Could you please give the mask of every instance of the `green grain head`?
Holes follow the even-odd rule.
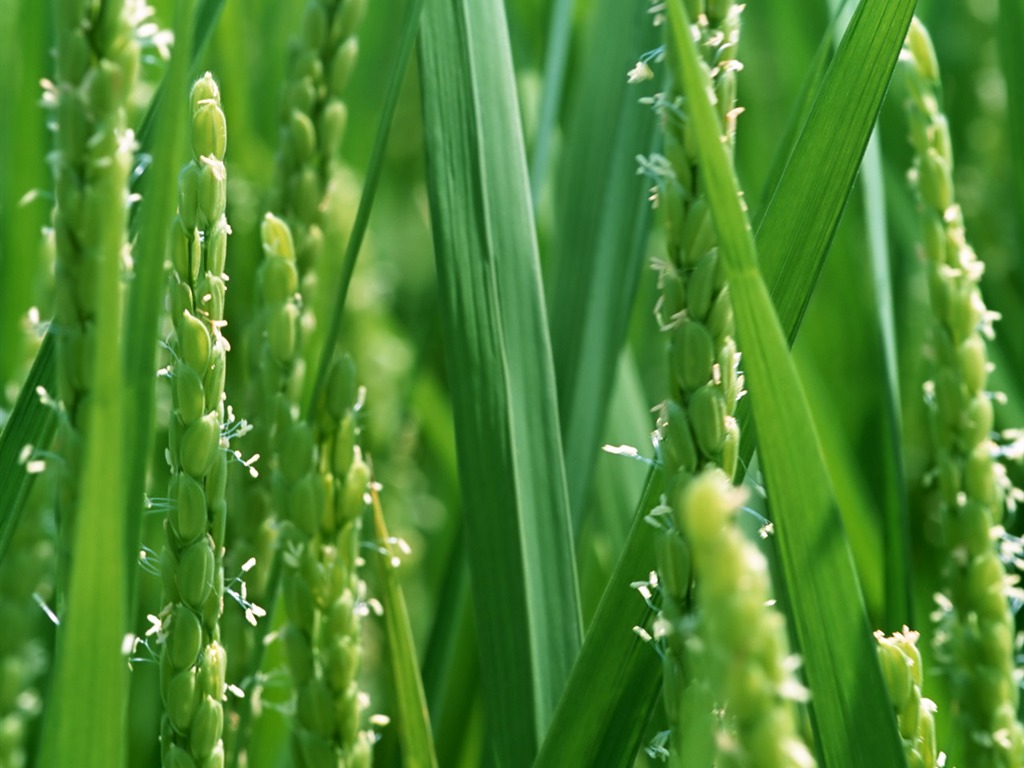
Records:
[[[931,308],[931,379],[923,384],[931,422],[931,440],[945,558],[937,634],[939,661],[951,684],[952,708],[960,714],[966,733],[964,762],[967,767],[1024,765],[1024,727],[1017,717],[1020,695],[1020,673],[1015,661],[1019,646],[1014,636],[1014,619],[1008,598],[1008,577],[997,546],[1011,488],[998,459],[1000,450],[992,431],[994,394],[986,389],[989,370],[987,339],[993,338],[993,318],[984,305],[980,282],[985,267],[967,240],[963,216],[953,188],[953,159],[947,121],[942,111],[938,63],[927,31],[918,19],[913,20],[901,57],[908,95],[906,106],[915,158],[911,178],[916,189],[923,229],[922,244]]]

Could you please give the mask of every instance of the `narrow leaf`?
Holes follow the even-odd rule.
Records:
[[[646,513],[656,505],[661,490],[662,472],[651,472],[624,549],[590,627],[541,751],[534,764],[535,768],[560,768],[571,765],[611,768],[632,766],[652,709],[660,700],[661,660],[655,647],[633,629],[649,626],[653,611],[631,584],[648,580],[653,563],[656,540],[661,533],[645,520]]]
[[[903,470],[902,426],[892,281],[890,276],[886,200],[880,134],[876,127],[865,149],[860,177],[866,229],[869,247],[872,294],[869,311],[864,312],[864,318],[881,351],[879,363],[885,373],[878,385],[870,389],[876,399],[876,448],[882,475],[882,483],[878,497],[885,528],[885,629],[895,633],[911,619],[909,523],[905,476]],[[845,4],[837,0],[830,0],[830,7],[839,17]],[[843,29],[838,29],[837,40],[841,42]]]
[[[38,451],[47,450],[53,437],[57,421],[55,407],[42,399],[38,391],[40,387],[53,397],[56,374],[55,337],[48,332],[43,340],[27,379],[20,392],[14,408],[0,437],[0,477],[4,478],[0,486],[0,558],[4,557],[20,516],[23,503],[35,478],[28,463]]]
[[[616,365],[625,336],[637,286],[643,269],[650,208],[643,192],[650,182],[636,172],[636,155],[648,152],[654,139],[654,111],[637,106],[638,99],[649,92],[627,83],[626,73],[640,55],[654,47],[654,30],[647,15],[638,11],[635,5],[614,0],[598,0],[592,11],[578,84],[575,88],[555,200],[554,267],[549,296],[552,345],[554,352],[570,502],[576,535],[581,523],[590,479],[598,453]],[[608,130],[594,130],[595,125],[608,126]]]
[[[377,492],[373,489],[372,494],[375,539],[378,548],[373,557],[378,583],[382,586],[381,597],[389,663],[393,681],[398,718],[397,728],[403,751],[403,765],[409,768],[436,768],[438,764],[435,752],[426,701],[404,595],[398,581],[392,557],[392,545]]]
[[[420,54],[431,213],[440,286],[445,349],[452,388],[467,545],[481,652],[482,682],[498,765],[529,766],[552,715],[580,642],[579,606],[550,346],[541,291],[535,231],[505,15],[499,0],[431,0],[424,11]]]
[[[757,232],[760,267],[778,310],[780,321],[792,343],[838,224],[841,213],[848,199],[915,6],[914,0],[864,0],[856,11],[832,63]],[[800,259],[803,253],[815,254],[818,258]]]
[[[680,53],[677,77],[687,93],[700,157],[731,292],[753,410],[760,429],[759,454],[769,491],[786,583],[810,689],[819,746],[829,766],[903,765],[903,751],[878,663],[852,558],[832,492],[807,402],[780,323],[758,268],[753,236],[730,161],[720,141],[721,129],[708,96],[708,78],[693,43],[685,10],[679,2],[668,3],[671,34]]]

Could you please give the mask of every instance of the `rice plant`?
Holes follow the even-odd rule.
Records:
[[[1021,768],[1021,488],[1024,478],[1024,77],[1024,10],[1018,0],[949,4],[892,0],[736,4],[721,0],[478,0],[332,1],[68,0],[2,5],[0,101],[0,763],[4,766],[538,766],[936,766]]]

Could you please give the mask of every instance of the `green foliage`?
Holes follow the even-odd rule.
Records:
[[[475,478],[462,484],[466,540],[480,640],[484,696],[495,731],[498,764],[512,766],[531,762],[552,715],[580,641],[578,594],[548,330],[542,301],[539,262],[519,119],[503,10],[498,2],[459,2],[448,8],[438,2],[424,8],[421,57],[428,162],[435,170],[429,181],[438,272],[462,478]],[[496,29],[496,48],[478,47],[470,42]],[[492,95],[486,110],[473,95],[478,92]]]
[[[138,2],[2,3],[0,108],[0,495],[1,749],[16,741],[28,765],[127,766],[218,763],[221,727],[226,764],[266,768],[315,762],[319,734],[354,728],[378,765],[657,766],[673,726],[682,730],[676,764],[708,764],[722,733],[712,681],[684,689],[677,724],[661,708],[666,638],[657,619],[666,592],[700,595],[667,567],[680,552],[647,518],[667,494],[651,435],[669,381],[702,411],[672,457],[719,456],[722,403],[706,385],[717,329],[683,324],[671,355],[652,310],[662,293],[650,265],[670,248],[635,158],[669,154],[649,104],[672,78],[685,84],[688,154],[700,158],[717,263],[727,278],[747,390],[734,412],[742,436],[735,475],[751,489],[730,530],[743,550],[760,549],[770,567],[749,594],[775,596],[810,699],[797,705],[797,725],[822,766],[899,765],[908,740],[927,763],[934,752],[928,732],[911,736],[915,696],[932,700],[935,744],[970,768],[958,680],[979,654],[953,653],[929,617],[951,571],[942,483],[921,383],[934,376],[930,293],[939,281],[920,231],[907,117],[908,82],[892,72],[915,2],[746,4],[735,114],[719,115],[703,100],[696,55],[662,58],[658,35],[692,39],[677,15],[684,3],[438,0],[248,3],[160,1],[127,38],[115,12],[139,13]],[[942,71],[950,174],[917,171],[925,201],[944,203],[947,180],[956,191],[963,228],[985,270],[970,284],[1001,317],[981,356],[973,340],[961,354],[969,393],[1005,392],[989,398],[944,398],[957,452],[969,440],[1011,457],[1024,422],[1023,231],[1021,12],[1018,0],[954,4],[919,1]],[[225,163],[230,301],[214,327],[223,287],[201,273],[219,234],[168,251],[179,167],[196,149]],[[982,520],[1005,527],[956,590],[978,593],[1006,628],[1015,620],[1002,588],[1023,522],[1009,503]],[[67,175],[75,135],[95,156],[105,135],[80,126],[124,95],[121,127],[135,129],[135,158]],[[325,406],[344,389],[329,375],[342,347],[360,370],[360,475],[349,486],[344,418],[330,428]],[[97,277],[55,294],[54,263],[76,218],[85,220]],[[295,267],[263,256],[260,228],[269,209],[302,231],[294,246],[319,252]],[[77,408],[58,380],[89,383],[80,462],[66,465],[52,436]],[[238,457],[210,445],[238,423],[220,417],[220,370],[208,366],[219,335],[227,345],[223,392],[253,429]],[[188,85],[208,69],[216,74],[231,140],[224,143],[216,113],[188,110]],[[183,216],[223,202],[200,159]],[[179,599],[164,615],[157,555],[167,539],[184,574],[168,580]],[[62,478],[80,509],[74,531],[47,525]],[[287,562],[273,535],[282,521],[302,529],[306,556]],[[170,264],[187,272],[192,307],[160,299]],[[872,629],[890,633],[906,625],[918,632],[916,655],[896,637],[880,668]],[[65,334],[71,295],[96,312],[88,335]],[[327,626],[328,596],[343,595],[360,620]],[[6,640],[11,615],[41,654],[33,662]],[[993,731],[997,740],[1021,725],[1007,696]],[[223,555],[225,630],[215,637],[212,621]],[[730,160],[717,138],[725,115],[739,125]],[[63,112],[39,109],[42,79],[64,100]],[[84,35],[94,76],[80,81],[75,46]],[[1024,474],[1009,460],[1002,489],[1012,503]],[[685,11],[716,17],[728,3],[685,0]],[[330,520],[365,517],[377,497],[388,515],[331,528]],[[113,73],[141,50],[135,86]],[[73,181],[80,177],[91,215],[77,218]],[[274,498],[275,475],[288,472],[289,507]],[[215,529],[223,502],[232,517],[220,551]],[[288,402],[253,394],[261,376]],[[976,487],[982,455],[961,469]],[[36,599],[63,616],[53,631]],[[364,594],[352,569],[374,567]],[[1013,632],[983,633],[1003,651]],[[189,671],[200,655],[214,664],[203,676]],[[639,60],[654,78],[628,83]],[[162,631],[147,635],[147,615],[160,618]],[[330,672],[343,686],[310,685]],[[311,426],[285,441],[291,421]],[[49,678],[30,679],[50,657]],[[312,621],[298,644],[294,623]],[[410,544],[393,568],[397,540]]]

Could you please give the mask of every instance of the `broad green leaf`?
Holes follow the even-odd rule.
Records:
[[[766,285],[758,269],[754,240],[729,159],[720,141],[721,130],[708,94],[708,79],[693,42],[685,10],[679,2],[668,3],[669,31],[679,51],[678,79],[688,97],[699,157],[706,174],[707,190],[734,306],[735,318],[754,413],[759,429],[759,456],[767,484],[790,605],[810,689],[818,747],[829,766],[903,765],[903,751],[880,669],[857,578],[805,396]],[[789,173],[800,170],[798,154]]]
[[[504,11],[498,0],[431,0],[424,11],[420,53],[430,203],[441,297],[443,332],[453,399],[467,546],[481,653],[482,684],[498,765],[521,766],[530,764],[550,720],[580,643],[580,622],[572,542],[550,346],[543,303],[533,217]]]
[[[810,354],[797,349],[794,354],[801,380],[814,420],[836,497],[843,500],[841,510],[862,593],[869,611],[874,607],[880,615],[885,604],[884,543],[883,521],[879,517],[865,479],[859,469],[852,444],[834,416],[835,406],[834,391],[823,382],[821,373]],[[909,616],[903,623],[911,623]]]
[[[818,95],[831,61],[834,45],[831,35],[837,27],[838,20],[834,16],[828,27],[827,34],[823,36],[809,65],[794,104],[790,110],[783,134],[772,154],[771,162],[752,217],[756,231],[759,227],[772,196],[790,161],[796,142],[800,137],[815,100]],[[739,131],[743,131],[743,125],[746,121],[741,118]],[[850,1],[844,0],[843,9]],[[744,15],[750,14],[749,8]]]
[[[391,558],[393,549],[377,492],[372,490],[374,525],[374,536],[378,549],[373,556],[378,582],[382,587],[381,599],[390,667],[397,709],[397,728],[403,751],[403,765],[409,768],[437,768],[438,762],[435,754],[428,710],[403,592],[399,584]]]
[[[890,256],[887,229],[887,211],[880,135],[876,127],[865,149],[860,177],[869,255],[872,291],[869,311],[864,312],[862,318],[877,342],[880,353],[879,365],[885,374],[871,391],[880,401],[872,412],[876,426],[874,446],[882,460],[878,462],[883,474],[879,509],[884,522],[885,610],[885,629],[893,633],[911,621],[909,522],[903,462],[902,430],[893,293],[889,264]],[[829,6],[838,16],[847,5],[839,0],[829,0]],[[852,462],[847,462],[847,471],[852,474],[856,469]],[[843,28],[836,31],[837,43],[841,41]]]
[[[857,9],[829,66],[825,67],[830,39],[823,42],[808,78],[809,85],[825,75],[820,89],[805,88],[797,113],[802,116],[790,125],[802,125],[791,149],[788,137],[777,157],[786,158],[784,170],[772,192],[764,197],[769,200],[755,232],[760,266],[790,345],[794,340],[849,197],[891,76],[914,6],[913,0],[898,0],[889,4],[880,0],[865,0]],[[750,428],[749,402],[741,401],[738,410],[742,436],[741,461],[748,462],[755,444],[754,428]]]
[[[575,532],[578,536],[594,463],[597,457],[619,352],[623,343],[644,261],[650,208],[644,192],[650,182],[636,172],[636,155],[649,153],[653,138],[653,110],[637,106],[639,97],[653,93],[655,86],[628,85],[626,73],[640,55],[654,47],[654,30],[649,17],[632,4],[614,0],[598,0],[592,11],[578,82],[572,89],[570,114],[554,201],[553,272],[548,299],[569,494]]]
[[[883,98],[915,3],[911,0],[864,0],[857,10],[831,64],[777,187],[772,195],[756,234],[761,269],[790,342],[795,335],[840,218],[822,213],[843,210],[848,199]],[[806,251],[816,256],[804,261]]]

